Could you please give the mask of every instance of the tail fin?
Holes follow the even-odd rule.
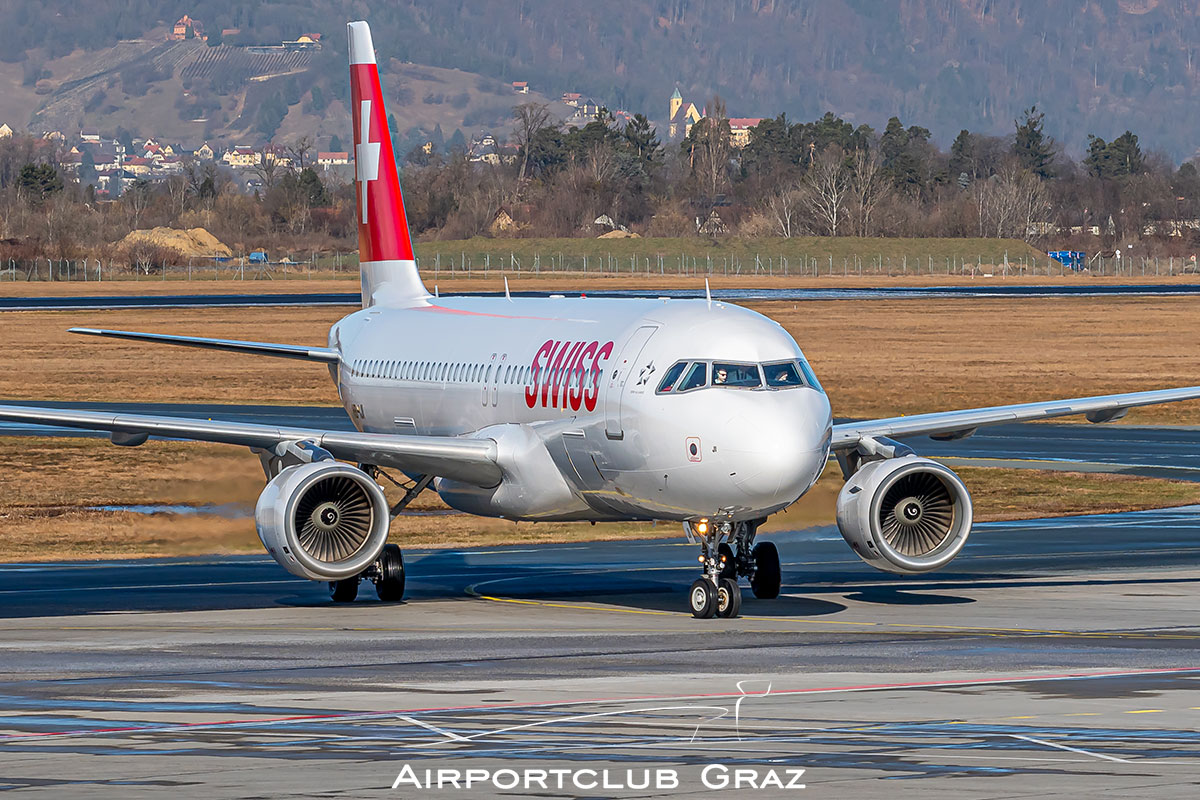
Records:
[[[379,303],[406,304],[420,301],[429,296],[420,279],[416,266],[403,203],[371,34],[367,22],[348,22],[349,53],[358,218],[358,237],[363,307]]]

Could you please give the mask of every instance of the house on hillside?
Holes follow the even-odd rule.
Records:
[[[702,118],[702,114],[692,102],[685,103],[677,87],[669,100],[668,131],[668,138],[673,139],[687,136],[690,132],[692,126]]]
[[[93,128],[83,128],[80,132],[80,139],[84,142],[100,142],[101,138],[99,131]]]
[[[731,118],[728,120],[730,127],[731,139],[731,143],[734,148],[741,149],[748,145],[750,140],[750,130],[762,122],[762,118]]]
[[[13,129],[6,124],[0,124],[0,138],[9,138],[13,136]]]
[[[561,99],[561,102],[572,107],[577,107],[583,96],[577,92],[564,92]]]
[[[225,152],[222,157],[222,161],[229,166],[233,168],[250,168],[258,165],[261,161],[261,154],[252,147],[244,146],[237,146]]]
[[[194,152],[194,156],[197,160],[206,161],[213,161],[215,158],[215,153],[206,141],[203,145]]]
[[[303,33],[295,40],[286,40],[281,43],[284,50],[293,51],[321,50],[321,33]]]
[[[529,94],[529,87],[527,81],[514,81],[512,84],[513,91],[516,93],[525,94]]]
[[[168,36],[168,40],[175,41],[182,41],[191,38],[199,39],[203,41],[207,39],[204,33],[204,29],[202,23],[185,14],[174,25],[171,32]]]
[[[346,165],[349,163],[349,152],[331,151],[329,152],[318,152],[317,157],[317,161],[318,165],[324,167]]]

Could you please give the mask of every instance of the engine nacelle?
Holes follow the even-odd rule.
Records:
[[[868,462],[848,480],[839,495],[837,503],[837,522],[844,539],[863,560],[877,569],[900,574],[920,573],[944,567],[960,552],[970,532],[972,523],[972,502],[967,488],[954,472],[934,460],[911,456]]]
[[[255,520],[257,531],[264,546],[273,558],[289,572],[297,576],[320,581],[340,580],[359,574],[376,560],[385,545],[390,525],[389,506],[379,485],[362,470],[336,461],[324,460],[285,468],[267,484],[256,505]]]

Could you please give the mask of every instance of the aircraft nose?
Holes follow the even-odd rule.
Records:
[[[731,420],[728,430],[732,435],[726,450],[731,450],[731,480],[755,507],[769,507],[794,501],[813,483],[823,469],[827,458],[830,412],[827,397],[817,392],[805,389],[777,392],[766,396],[759,413],[739,415],[738,420]]]

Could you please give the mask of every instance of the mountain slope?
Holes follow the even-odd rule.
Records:
[[[924,124],[946,146],[961,127],[989,133],[1008,133],[1021,110],[1035,103],[1047,112],[1047,129],[1079,156],[1090,132],[1109,139],[1130,127],[1148,148],[1164,150],[1177,159],[1191,157],[1200,145],[1199,54],[1200,7],[1186,0],[860,0],[628,0],[600,5],[587,0],[450,0],[242,2],[211,0],[202,7],[172,0],[157,5],[128,0],[95,0],[87,5],[56,0],[14,0],[0,11],[0,58],[38,62],[82,48],[105,49],[187,12],[202,18],[209,32],[231,26],[266,43],[313,29],[325,33],[325,49],[308,69],[307,78],[332,98],[344,94],[342,23],[353,16],[371,20],[382,55],[404,62],[462,70],[498,84],[525,79],[550,98],[571,90],[661,120],[674,87],[699,105],[718,92],[734,116],[769,116],[784,110],[796,118],[813,118],[828,110],[880,129],[893,113],[909,124]]]

